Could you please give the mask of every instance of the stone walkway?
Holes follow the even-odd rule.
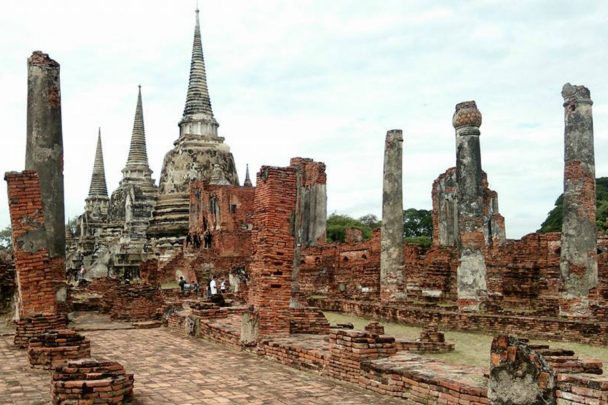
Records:
[[[249,353],[236,351],[201,339],[187,338],[172,334],[163,328],[143,330],[115,330],[93,331],[84,333],[92,340],[92,356],[117,360],[135,375],[135,404],[177,404],[181,405],[196,404],[398,404],[404,403],[362,389],[356,386],[337,382],[308,371],[294,369]],[[11,337],[0,337],[0,404],[50,404],[49,372],[29,368],[26,351],[14,348]]]

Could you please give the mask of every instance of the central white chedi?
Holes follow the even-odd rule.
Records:
[[[218,123],[213,114],[208,89],[201,37],[198,10],[196,10],[196,19],[188,89],[183,116],[178,125],[180,130],[178,139],[174,143],[174,148],[165,155],[159,182],[159,195],[154,215],[148,234],[152,237],[181,236],[187,234],[189,210],[189,186],[191,181],[196,180],[210,181],[214,171],[222,170],[228,184],[239,185],[238,177],[233,156],[228,145],[224,144],[224,138],[218,136]]]

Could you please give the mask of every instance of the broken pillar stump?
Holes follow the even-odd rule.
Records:
[[[556,373],[540,354],[530,348],[528,344],[513,337],[505,335],[501,335],[494,338],[491,348],[491,355],[490,378],[488,384],[488,397],[493,405],[522,405],[545,404],[556,404],[555,394],[556,384]]]

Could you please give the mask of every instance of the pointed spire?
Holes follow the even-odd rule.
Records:
[[[94,164],[92,177],[88,197],[108,197],[105,175],[104,162],[103,157],[101,137],[100,128],[99,128],[97,144]]]
[[[149,170],[149,167],[146,148],[145,133],[142,102],[141,87],[139,84],[138,97],[133,128],[129,153],[127,163],[123,172],[130,169]]]
[[[250,178],[249,169],[248,164],[246,164],[246,175],[243,186],[246,187],[252,187],[253,185]]]
[[[186,117],[196,114],[204,114],[213,119],[213,114],[207,85],[206,72],[203,53],[200,29],[198,4],[197,6],[196,13],[196,21],[191,62],[189,82],[187,97],[183,116]]]

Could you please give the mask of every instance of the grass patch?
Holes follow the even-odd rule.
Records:
[[[455,344],[455,351],[450,353],[428,354],[424,355],[452,364],[463,364],[475,366],[489,367],[491,343],[494,335],[470,332],[458,332],[446,331],[440,328],[445,333],[446,341]],[[548,344],[553,348],[562,348],[574,350],[577,356],[581,358],[593,358],[598,359],[608,365],[608,347],[594,346],[578,343],[560,342],[532,339],[532,343]],[[404,325],[392,322],[379,321],[385,328],[385,333],[396,338],[415,339],[419,337],[422,328]],[[361,330],[373,319],[334,312],[323,312],[331,324],[351,322],[356,329]]]
[[[172,289],[180,287],[176,281],[170,281],[161,284],[161,289]]]

